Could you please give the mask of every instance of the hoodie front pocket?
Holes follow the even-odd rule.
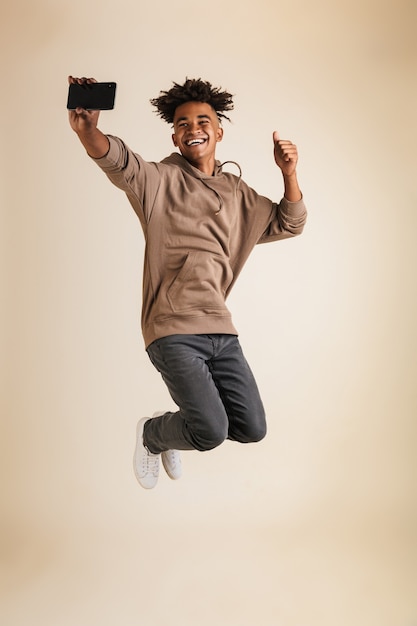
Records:
[[[167,299],[173,312],[179,312],[196,309],[204,311],[212,309],[220,309],[225,307],[224,298],[227,289],[232,279],[232,272],[225,257],[213,253],[198,251],[190,251],[187,255],[182,267],[167,291]]]

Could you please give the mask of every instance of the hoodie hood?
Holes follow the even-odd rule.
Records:
[[[240,166],[236,161],[229,160],[222,163],[216,159],[213,175],[208,175],[191,165],[181,154],[174,152],[160,162],[164,164],[174,165],[179,167],[196,178],[200,179],[203,184],[217,195],[219,202],[219,208],[216,214],[220,213],[223,207],[224,202],[220,192],[215,187],[210,185],[210,181],[214,182],[214,179],[221,178],[225,173],[233,177],[235,184],[235,196],[239,187],[242,176],[242,170]],[[238,176],[223,172],[223,166],[227,164],[233,164],[238,168],[239,174]]]
[[[216,159],[214,171],[212,176],[204,173],[192,165],[180,154],[174,151],[173,153],[161,161],[161,163],[175,165],[186,171],[195,177],[204,180],[223,175],[223,166],[227,164],[235,164],[239,171],[238,180],[240,182],[242,175],[242,171],[240,165],[235,161],[229,160],[222,163]]]

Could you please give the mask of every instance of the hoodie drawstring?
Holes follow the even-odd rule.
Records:
[[[225,164],[235,164],[239,171],[239,175],[235,188],[235,194],[236,196],[242,176],[242,170],[240,166],[237,162],[230,160],[220,164],[218,168],[220,172]],[[214,189],[210,185],[205,182],[205,179],[201,178],[202,181],[205,186],[214,192],[218,198],[219,202],[219,209],[215,213],[217,216],[221,211],[223,207],[224,202],[222,196]]]

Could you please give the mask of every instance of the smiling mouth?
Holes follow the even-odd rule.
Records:
[[[191,146],[200,145],[207,141],[207,139],[205,138],[194,138],[196,139],[191,139],[185,142],[185,143],[187,146]]]

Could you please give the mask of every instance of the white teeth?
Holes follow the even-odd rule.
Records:
[[[194,139],[186,142],[187,146],[196,145],[198,145],[204,142],[204,139]]]

